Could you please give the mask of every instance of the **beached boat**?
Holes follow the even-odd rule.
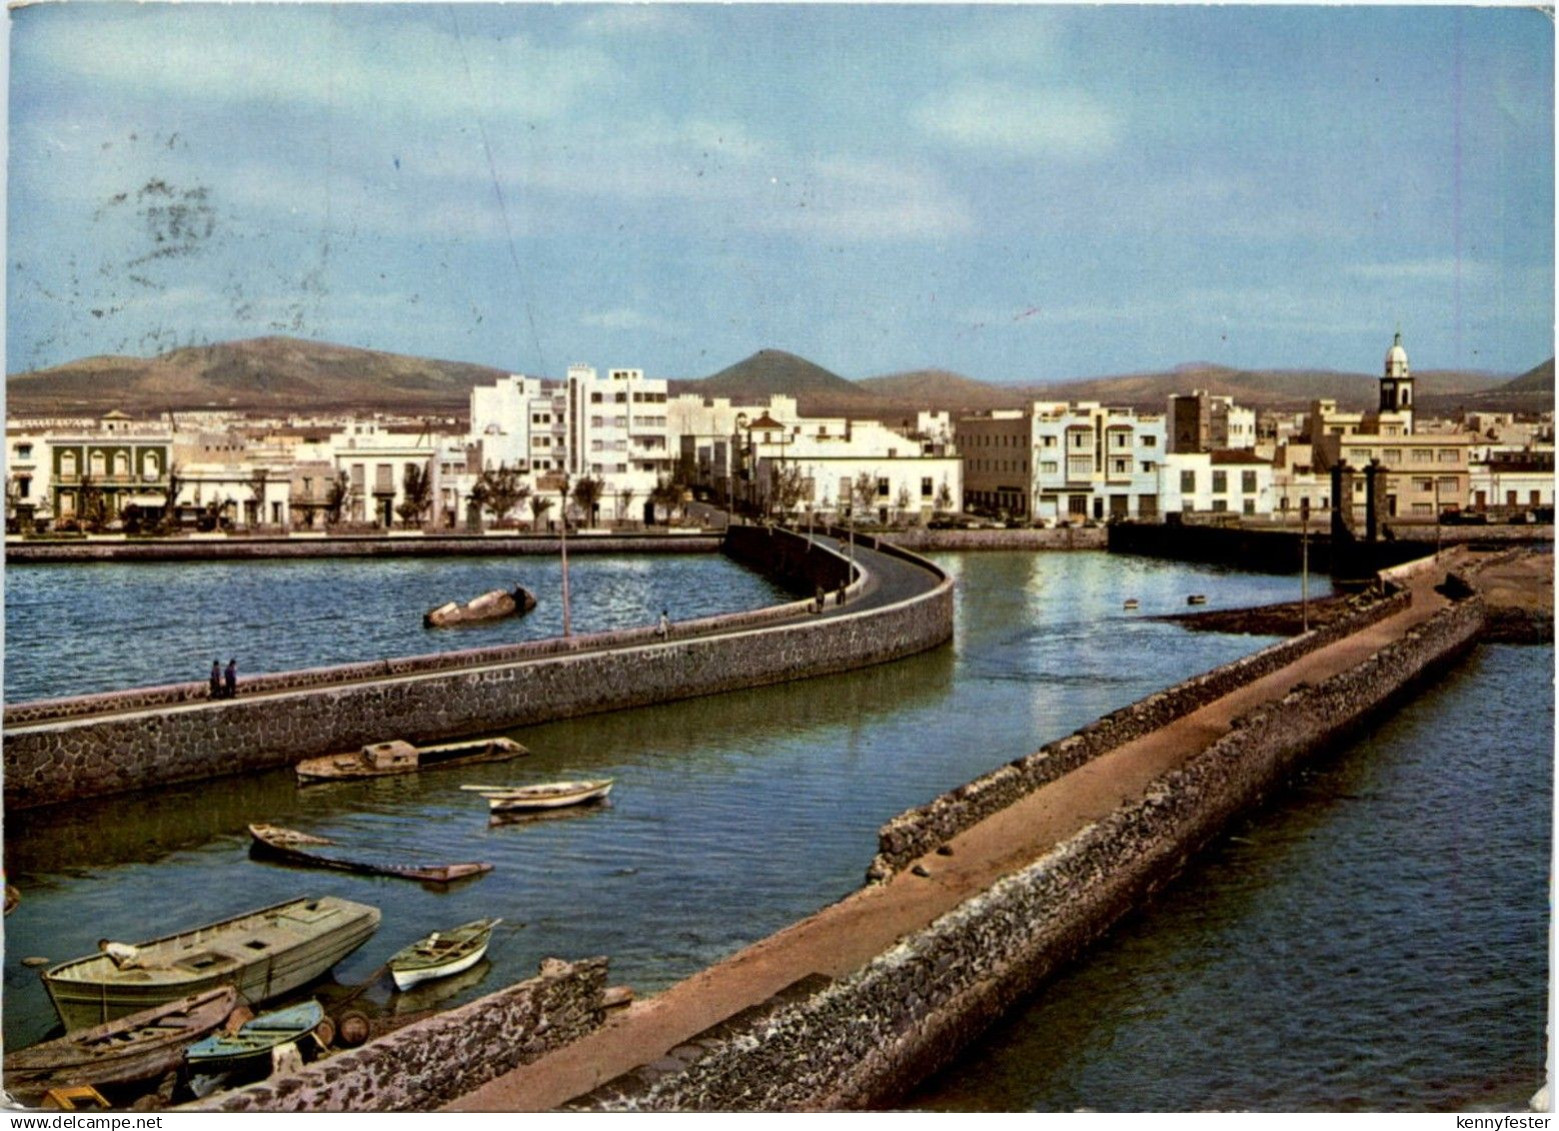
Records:
[[[421,983],[460,973],[477,964],[486,953],[493,930],[502,920],[498,918],[488,918],[467,923],[446,931],[436,932],[392,955],[388,964],[397,989],[405,991]]]
[[[296,899],[135,945],[104,942],[99,953],[58,964],[44,971],[41,978],[67,1030],[90,1026],[222,985],[233,985],[248,1002],[258,1005],[295,989],[323,974],[369,939],[381,922],[378,908],[332,896]]]
[[[238,993],[232,986],[222,986],[4,1055],[4,1081],[7,1092],[20,1096],[40,1095],[52,1088],[81,1085],[104,1086],[157,1078],[181,1065],[186,1047],[219,1027],[238,1003]]]
[[[295,771],[301,784],[414,772],[424,769],[506,760],[528,753],[525,747],[511,739],[497,738],[418,747],[399,739],[365,746],[357,751],[308,759],[296,765]]]
[[[433,883],[447,883],[492,871],[493,865],[483,862],[468,862],[426,865],[351,860],[316,852],[314,848],[335,846],[336,841],[267,823],[256,823],[248,826],[253,854],[303,866],[318,867],[357,874],[389,876]]]
[[[282,1045],[298,1041],[318,1028],[325,1019],[324,1010],[318,1001],[309,1001],[256,1016],[232,1033],[222,1032],[214,1033],[188,1047],[184,1054],[191,1072],[210,1075],[235,1071],[250,1065],[269,1065],[271,1052]]]
[[[499,589],[490,591],[466,603],[449,602],[425,614],[424,627],[446,627],[467,624],[477,624],[527,613],[536,607],[537,599],[531,592],[520,586],[511,591]]]
[[[613,779],[590,780],[545,783],[518,787],[504,787],[482,790],[492,812],[500,813],[550,809],[572,806],[604,799],[612,788]]]

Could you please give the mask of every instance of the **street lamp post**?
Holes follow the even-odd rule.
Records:
[[[562,478],[560,518],[561,589],[563,637],[571,637],[571,622],[567,543],[566,537],[567,527],[568,475],[565,473]]]

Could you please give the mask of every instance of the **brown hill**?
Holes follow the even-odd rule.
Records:
[[[728,398],[736,404],[766,401],[773,393],[795,397],[801,414],[816,416],[870,416],[893,410],[894,405],[860,386],[808,360],[782,350],[764,349],[704,379],[674,380],[668,383],[671,393]]]
[[[944,369],[923,369],[863,379],[856,384],[901,409],[938,409],[952,411],[987,411],[993,409],[1016,408],[1033,399],[1022,387],[981,381]]]
[[[493,382],[506,374],[501,370],[467,363],[436,360],[283,337],[270,337],[178,349],[150,359],[112,356],[87,358],[51,368],[10,375],[6,381],[7,410],[12,413],[95,413],[117,408],[132,412],[170,409],[316,409],[465,410],[472,386]]]

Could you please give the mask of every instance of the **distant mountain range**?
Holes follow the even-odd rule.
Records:
[[[470,388],[500,380],[505,370],[282,337],[269,337],[179,349],[150,359],[114,356],[94,357],[7,377],[7,411],[12,414],[92,414],[117,408],[131,412],[203,409],[325,411],[370,410],[462,414],[468,409]],[[1334,399],[1345,409],[1367,409],[1376,403],[1377,375],[1316,370],[1241,370],[1204,363],[1183,364],[1171,370],[1083,379],[1049,384],[1004,384],[982,381],[942,369],[915,370],[851,381],[792,353],[766,348],[705,378],[670,380],[671,392],[728,398],[734,403],[755,403],[777,393],[795,397],[803,414],[899,420],[925,408],[962,412],[1020,407],[1035,400],[1091,400],[1162,412],[1171,393],[1202,389],[1256,408],[1303,409],[1314,399]],[[1473,371],[1416,372],[1419,404],[1425,411],[1446,414],[1459,408],[1535,412],[1554,408],[1553,358],[1514,379]]]

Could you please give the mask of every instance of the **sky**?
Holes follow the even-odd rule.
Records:
[[[279,334],[559,377],[569,363],[643,368],[650,377],[704,377],[764,347],[792,351],[851,379],[935,366],[984,380],[1033,382],[1156,370],[1190,362],[1376,373],[1398,328],[1416,369],[1464,368],[1517,375],[1554,354],[1554,28],[1551,15],[1523,7],[833,4],[146,4],[74,2],[9,9],[6,364],[11,373],[98,354],[154,355],[179,346]]]

